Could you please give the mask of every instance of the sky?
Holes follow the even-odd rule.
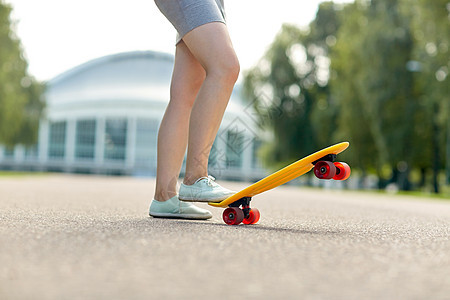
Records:
[[[12,19],[15,23],[16,32],[22,43],[25,56],[29,64],[29,73],[42,81],[46,81],[69,69],[87,61],[107,55],[126,51],[147,50],[158,51],[175,54],[175,30],[159,11],[153,0],[2,0],[13,7]],[[243,70],[249,69],[257,63],[273,40],[283,23],[290,23],[302,27],[306,26],[314,19],[320,0],[225,0],[225,8],[227,16],[227,24],[233,44]],[[351,0],[338,0],[334,2],[351,2]]]

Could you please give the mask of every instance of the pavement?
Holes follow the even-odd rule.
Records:
[[[154,189],[154,179],[65,175],[0,177],[0,299],[287,299],[450,299],[450,201],[362,192],[323,190],[283,186],[255,197],[253,203],[261,212],[261,221],[256,225],[227,226],[220,217],[223,210],[198,204],[213,211],[214,219],[206,221],[192,221],[148,218],[148,208]],[[237,190],[246,186],[246,183],[221,183],[225,186]]]

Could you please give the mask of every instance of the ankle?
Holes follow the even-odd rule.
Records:
[[[177,195],[177,193],[176,192],[162,191],[156,191],[153,199],[160,202],[164,202],[168,200]]]
[[[194,175],[190,174],[186,174],[184,178],[183,183],[185,185],[192,185],[199,179],[203,177],[208,177],[208,175],[200,174]]]

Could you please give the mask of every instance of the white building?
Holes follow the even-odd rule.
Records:
[[[169,88],[173,66],[173,55],[146,51],[124,53],[98,58],[67,71],[48,82],[46,96],[47,104],[45,116],[40,122],[38,144],[34,147],[28,148],[18,145],[13,150],[0,146],[0,169],[6,169],[46,171],[144,176],[154,176],[156,172],[156,144],[158,127],[169,99]],[[251,106],[243,102],[236,88],[230,101],[210,156],[210,173],[220,178],[253,180],[261,177],[264,173],[256,157],[256,151],[260,143],[257,137],[257,128],[252,117]]]

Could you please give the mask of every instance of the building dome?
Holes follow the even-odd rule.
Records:
[[[90,61],[72,69],[56,77],[49,82],[47,96],[48,104],[55,107],[60,105],[75,104],[80,105],[95,99],[97,103],[106,103],[109,107],[111,103],[125,100],[129,103],[143,101],[149,103],[166,105],[168,100],[168,92],[174,60],[172,55],[148,51],[135,51],[107,56]]]
[[[46,94],[47,105],[44,119],[40,123],[38,143],[33,151],[19,146],[13,151],[0,151],[0,165],[68,172],[138,175],[156,175],[156,141],[158,128],[169,99],[169,92],[174,60],[173,55],[150,51],[135,51],[111,55],[95,59],[67,71],[48,82]],[[258,145],[256,126],[253,121],[251,107],[243,103],[237,86],[233,93],[211,153],[210,162],[210,172],[219,177],[231,179],[252,179],[262,173],[255,156]]]

